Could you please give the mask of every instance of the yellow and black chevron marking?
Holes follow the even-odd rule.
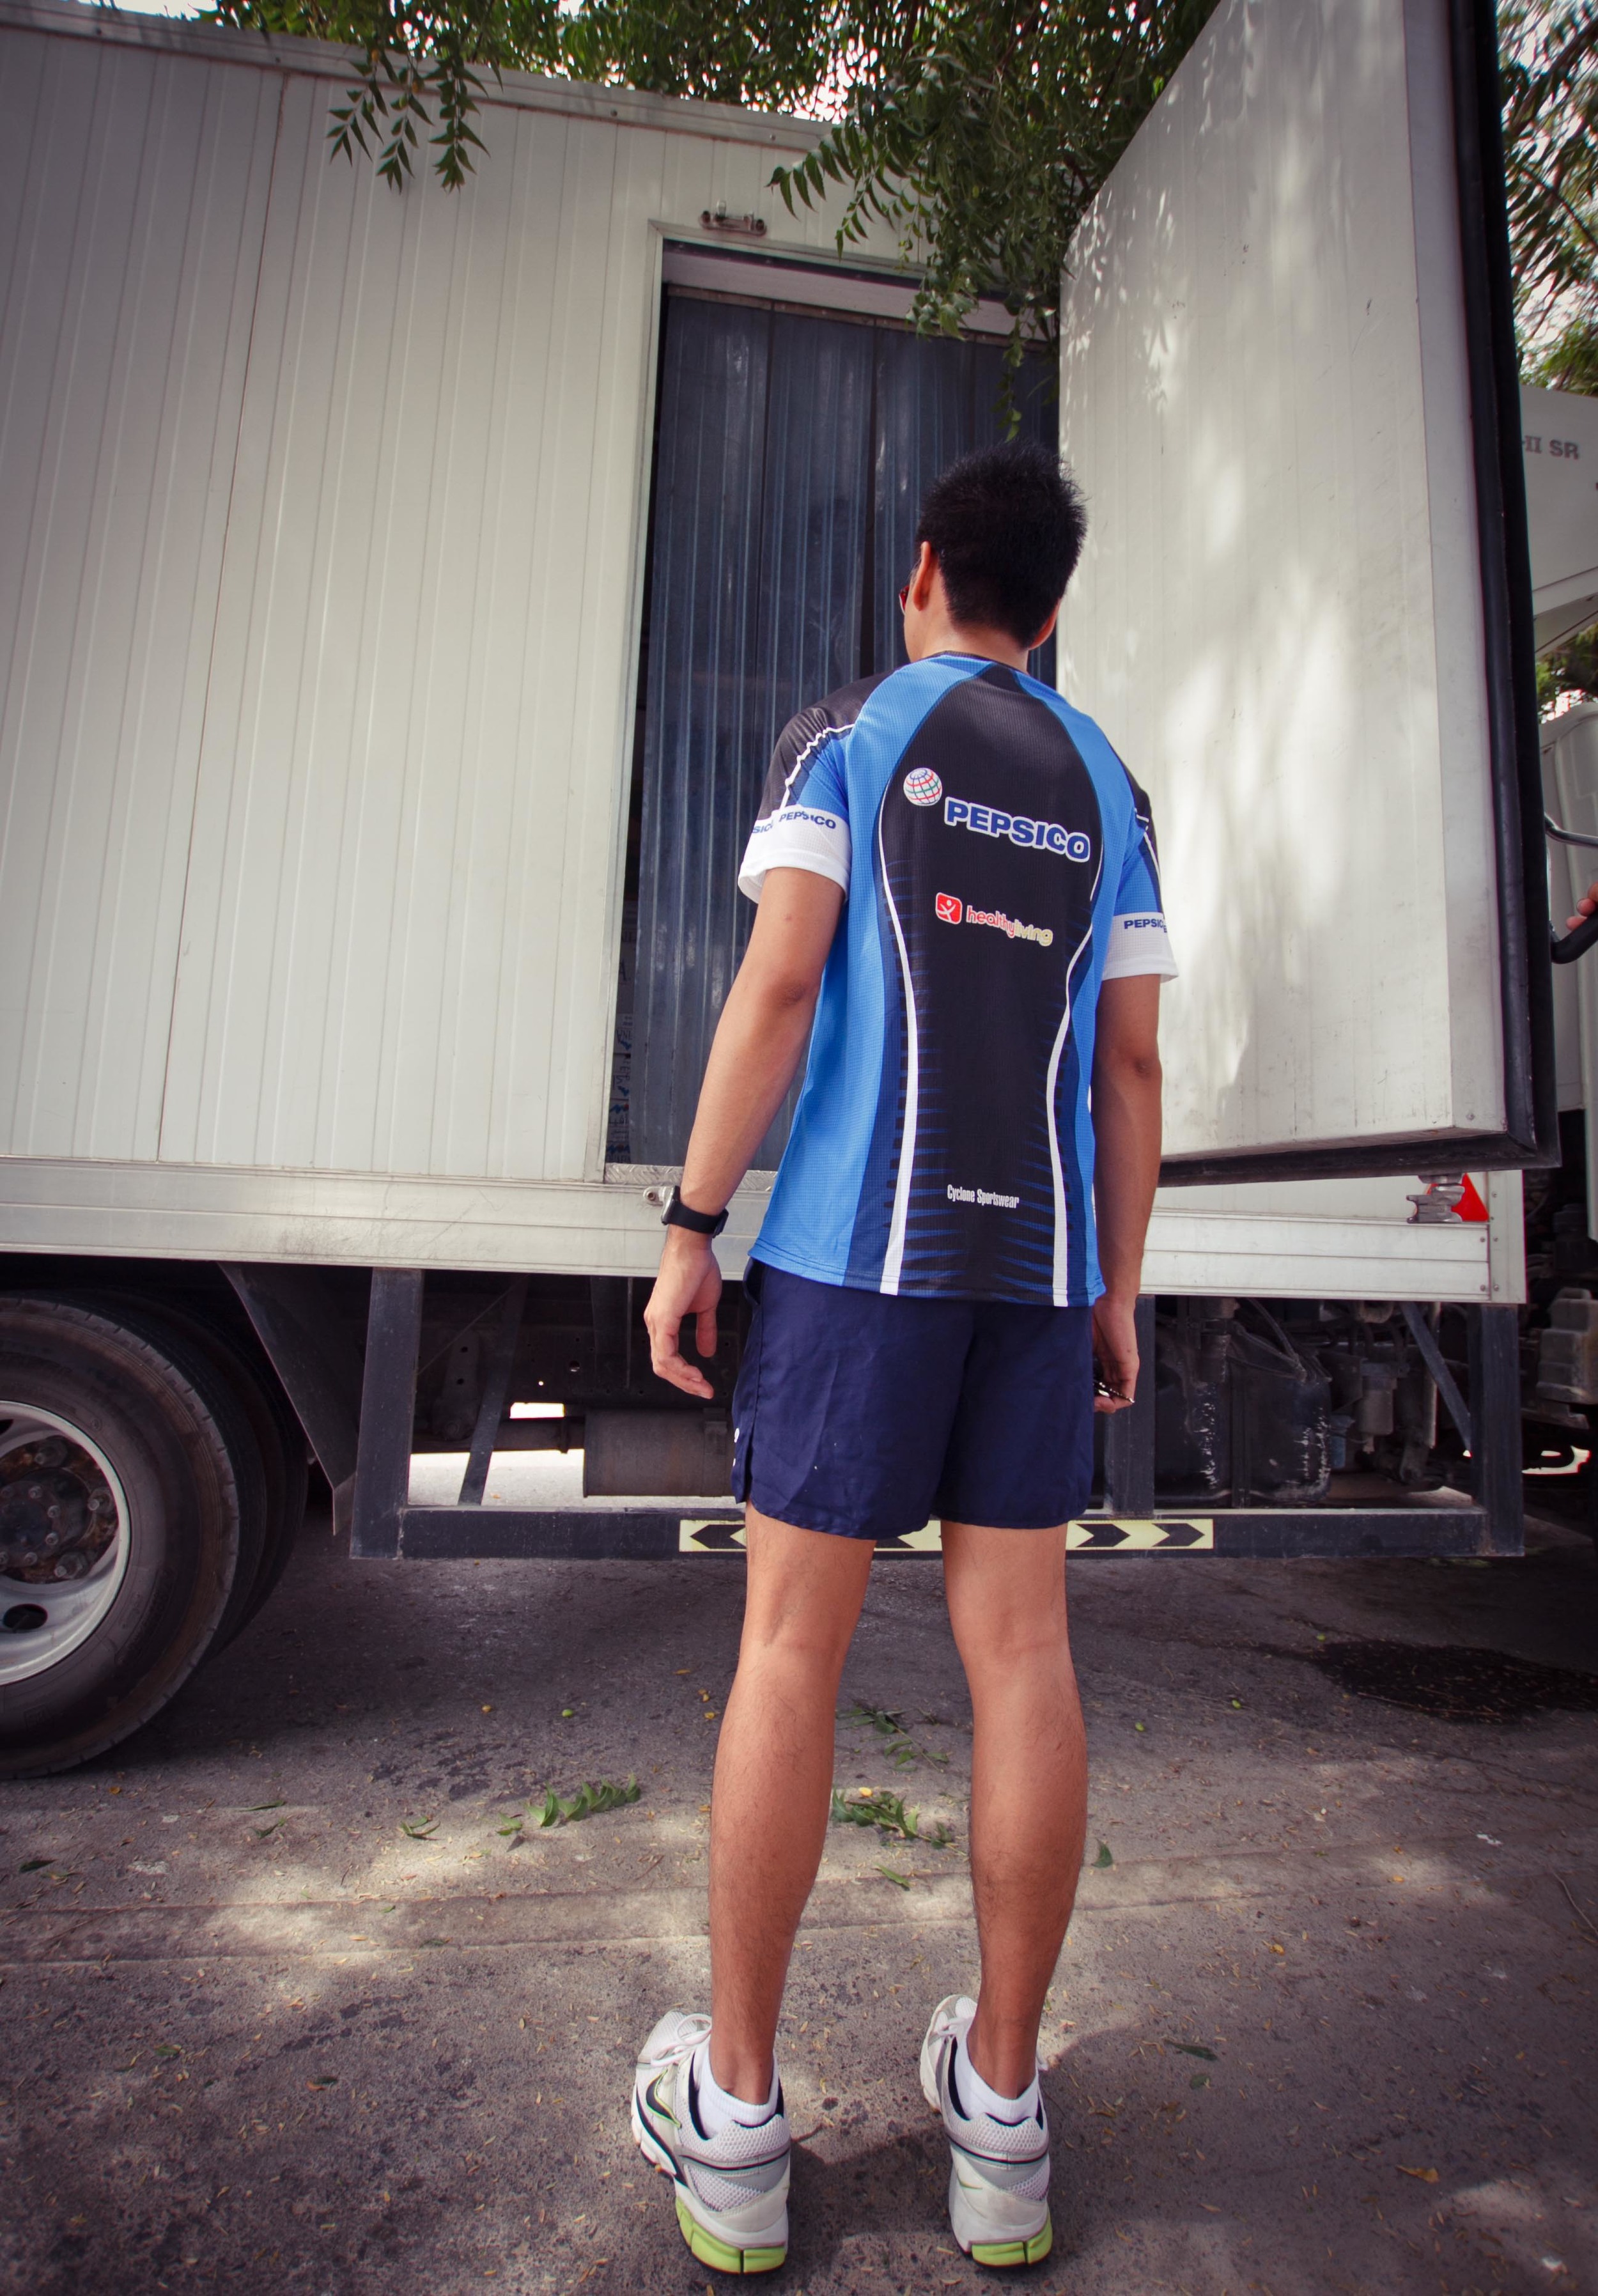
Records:
[[[1086,1518],[1070,1523],[1068,1532],[1068,1551],[1132,1552],[1136,1551],[1203,1552],[1215,1550],[1215,1526],[1213,1519],[1177,1518]]]
[[[1214,1519],[1176,1517],[1143,1519],[1102,1517],[1073,1521],[1068,1528],[1068,1550],[1110,1553],[1153,1552],[1192,1553],[1215,1551]],[[745,1537],[741,1522],[725,1518],[683,1518],[678,1525],[680,1554],[716,1554],[742,1550]],[[941,1550],[941,1524],[934,1521],[904,1538],[878,1543],[879,1554],[938,1554]]]
[[[684,1519],[679,1521],[678,1552],[685,1554],[725,1553],[743,1550],[745,1544],[744,1528],[741,1521],[726,1518],[710,1519]]]

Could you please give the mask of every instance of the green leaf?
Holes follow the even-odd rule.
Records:
[[[561,1800],[552,1790],[546,1794],[538,1823],[541,1829],[578,1821],[638,1802],[642,1790],[635,1776],[631,1775],[624,1784],[604,1781],[583,1784],[571,1800]]]
[[[913,1885],[911,1878],[905,1875],[884,1865],[878,1865],[875,1869],[879,1874],[903,1890],[909,1891]]]
[[[1204,2046],[1182,2042],[1174,2042],[1168,2045],[1176,2051],[1211,2062],[1217,2061],[1216,2052]]]
[[[272,1800],[249,1807],[253,1814],[287,1807],[286,1798],[280,1796]]]
[[[418,1841],[427,1841],[432,1838],[438,1822],[437,1816],[430,1816],[418,1821],[400,1821],[399,1830],[409,1838]]]
[[[923,1828],[916,1811],[906,1808],[902,1799],[887,1789],[862,1789],[859,1797],[852,1801],[834,1788],[832,1799],[832,1821],[873,1827],[888,1838],[922,1841],[938,1849],[948,1846],[954,1836],[940,1821]]]
[[[47,1858],[37,1858],[25,1861],[19,1868],[19,1873],[24,1874],[44,1869],[53,1862]]]
[[[1098,1844],[1097,1855],[1093,1861],[1094,1870],[1105,1870],[1110,1868],[1114,1862],[1111,1853],[1107,1844],[1101,1841]]]

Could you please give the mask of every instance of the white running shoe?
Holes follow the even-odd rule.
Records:
[[[787,2200],[790,2180],[790,2136],[780,2085],[774,2113],[754,2128],[730,2120],[714,2138],[705,2136],[698,2112],[692,2056],[711,2029],[709,2016],[669,2011],[651,2030],[637,2062],[630,2112],[635,2141],[648,2161],[674,2181],[677,2219],[685,2242],[699,2262],[724,2273],[746,2274],[774,2270],[785,2261],[788,2238]]]
[[[1048,2201],[1050,2158],[1048,2125],[1040,2096],[1036,2111],[1015,2121],[967,2113],[960,2098],[955,2070],[956,2047],[963,2040],[977,2009],[974,2000],[958,1996],[947,1997],[933,2013],[921,2054],[921,2083],[929,2105],[941,2113],[952,2152],[948,2202],[952,2229],[961,2249],[984,2266],[1004,2267],[1037,2263],[1050,2253],[1053,2235]]]

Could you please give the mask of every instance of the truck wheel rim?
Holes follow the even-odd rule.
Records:
[[[105,1453],[69,1420],[36,1406],[0,1401],[0,1686],[26,1679],[56,1666],[95,1632],[110,1611],[126,1575],[130,1548],[128,1509],[121,1482]]]

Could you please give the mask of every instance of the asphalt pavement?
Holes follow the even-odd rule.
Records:
[[[1583,1534],[1545,1524],[1515,1564],[1231,1564],[1183,1554],[1073,1562],[1070,1589],[1094,1764],[1087,1870],[1043,2035],[1054,2145],[1054,2256],[1028,2275],[989,2276],[958,2254],[943,2216],[947,2153],[918,2092],[915,2054],[930,2005],[977,1977],[965,1861],[970,1718],[933,1560],[880,1562],[846,1678],[835,1775],[847,1796],[916,1812],[914,1841],[884,1826],[837,1823],[796,1957],[781,2054],[796,2148],[790,2262],[766,2284],[783,2293],[964,2290],[1013,2277],[1043,2291],[1225,2292],[1598,2290],[1598,2135],[1592,1997],[1598,1969],[1598,1565]],[[0,1790],[0,2018],[6,2038],[0,2161],[0,2286],[37,2296],[226,2287],[326,2296],[700,2291],[707,2287],[627,2128],[631,2060],[660,2010],[704,2003],[703,1882],[712,1757],[739,1627],[742,1562],[717,1555],[664,1564],[350,1563],[323,1518],[311,1520],[283,1588],[249,1631],[139,1737],[82,1772]],[[584,1815],[580,1789],[633,1781],[639,1798]]]

